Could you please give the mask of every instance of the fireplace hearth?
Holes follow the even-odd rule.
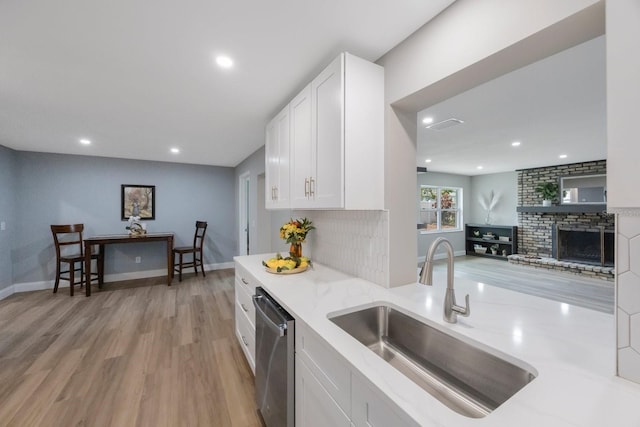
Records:
[[[605,229],[604,227],[581,227],[561,225],[556,225],[552,234],[552,241],[553,257],[560,261],[578,262],[592,265],[607,266],[614,266],[614,230]]]

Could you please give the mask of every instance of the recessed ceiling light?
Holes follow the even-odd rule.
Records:
[[[478,171],[479,170],[483,169],[483,166],[477,166]]]
[[[84,145],[90,145],[91,143],[92,142],[88,139],[83,138],[79,140],[80,143]]]
[[[510,144],[514,147],[517,147],[521,145],[521,142],[519,141],[515,141]]]
[[[433,123],[433,120],[435,120],[431,117],[425,117],[422,121],[423,124],[429,124]]]
[[[427,159],[426,158],[425,163],[429,163],[432,162],[432,159]]]
[[[562,154],[558,156],[560,157],[559,158],[563,159],[567,158],[567,155],[566,154]]]
[[[175,148],[172,148],[170,149],[171,153],[176,154],[180,153],[180,150],[179,149],[174,147]]]
[[[216,63],[219,67],[227,69],[232,67],[233,65],[233,61],[230,57],[222,55],[220,55],[215,58]]]

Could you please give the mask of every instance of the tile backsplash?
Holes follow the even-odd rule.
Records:
[[[618,375],[629,380],[640,383],[640,210],[628,213],[631,215],[619,214],[617,221],[616,276],[616,292],[617,342],[617,365]]]
[[[316,229],[308,241],[313,260],[345,273],[367,280],[385,287],[388,287],[388,211],[296,211],[296,217],[304,216],[312,220]]]

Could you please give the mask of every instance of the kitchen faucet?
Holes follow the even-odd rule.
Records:
[[[446,322],[452,323],[456,323],[458,314],[465,317],[470,315],[469,298],[468,293],[465,298],[465,307],[456,305],[454,289],[454,259],[453,248],[450,242],[446,238],[439,237],[433,243],[428,250],[425,261],[420,273],[419,283],[431,286],[433,281],[433,260],[437,247],[441,244],[445,244],[447,259],[447,285],[444,303],[444,312],[443,317]]]

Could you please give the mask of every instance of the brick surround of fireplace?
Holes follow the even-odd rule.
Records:
[[[539,212],[534,211],[518,212],[518,256],[510,256],[509,261],[514,263],[532,265],[539,267],[566,271],[613,280],[613,268],[584,265],[580,263],[559,261],[553,259],[553,230],[558,226],[589,228],[602,228],[606,230],[615,230],[615,216],[604,212],[548,212],[543,209]],[[541,206],[541,198],[534,188],[541,182],[558,181],[560,177],[579,175],[606,174],[606,160],[595,161],[521,170],[517,171],[518,175],[518,206],[526,207]]]

